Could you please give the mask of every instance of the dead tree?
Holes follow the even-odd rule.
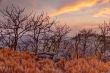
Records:
[[[100,49],[102,45],[100,39],[101,39],[100,35],[95,33],[93,37],[94,37],[93,41],[91,38],[92,43],[90,43],[94,45],[92,46],[94,47],[90,48],[94,50],[94,55],[96,55],[97,56],[100,51]]]
[[[102,45],[102,48],[100,50],[102,54],[107,50],[108,42],[107,44],[108,39],[107,38],[109,35],[109,26],[105,21],[103,24],[99,25],[99,29],[100,33],[99,32],[100,36],[100,41]]]
[[[13,4],[12,6],[6,7],[5,9],[1,10],[2,15],[3,13],[3,18],[4,18],[0,23],[0,27],[3,33],[2,32],[2,36],[4,36],[4,39],[5,43],[9,48],[13,48],[15,51],[17,48],[19,39],[26,33],[28,32],[26,31],[29,31],[30,26],[31,28],[29,21],[28,23],[28,19],[30,15],[25,14],[25,9],[23,8],[24,9],[17,7],[16,8]]]
[[[74,37],[73,36],[74,47],[75,51],[74,49],[75,55],[75,56],[78,60],[79,56],[79,52],[81,40],[81,36],[82,35],[78,34]],[[74,56],[73,55],[73,57],[74,57]]]
[[[39,46],[42,47],[38,44],[43,41],[42,40],[42,39],[45,34],[51,31],[50,28],[53,27],[51,26],[55,24],[55,21],[51,20],[49,16],[48,16],[43,13],[41,14],[36,17],[34,17],[36,16],[32,17],[31,22],[31,27],[32,25],[31,30],[31,34],[29,35],[32,39],[32,41],[31,46],[33,50],[37,55],[39,47]]]
[[[82,49],[82,56],[84,56],[85,57],[87,49],[88,48],[90,44],[89,44],[91,39],[90,39],[92,32],[91,28],[90,30],[88,30],[84,29],[80,31],[80,34],[79,32],[81,42],[80,42]]]
[[[50,39],[51,41],[51,45],[50,49],[54,48],[53,49],[54,53],[56,51],[57,53],[58,49],[62,49],[60,48],[64,49],[65,48],[63,44],[64,42],[67,37],[67,36],[70,31],[70,30],[69,26],[65,25],[57,25],[56,25],[54,30],[53,28],[53,32],[52,35]]]

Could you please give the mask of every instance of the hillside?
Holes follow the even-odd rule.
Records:
[[[88,59],[81,58],[77,60],[69,60],[67,61],[62,59],[58,62],[53,62],[52,60],[46,59],[39,59],[30,52],[23,52],[13,51],[9,49],[1,49],[0,52],[0,73],[107,73],[110,69],[110,62],[106,62],[106,63],[100,61],[94,58]]]

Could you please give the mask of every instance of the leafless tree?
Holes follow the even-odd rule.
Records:
[[[82,35],[78,34],[74,37],[73,36],[74,48],[73,47],[74,51],[73,58],[74,56],[75,54],[75,56],[78,60],[79,56],[79,52],[81,40],[81,36]]]
[[[53,34],[50,39],[51,41],[51,46],[52,46],[54,51],[58,51],[57,50],[62,48],[63,49],[64,49],[64,45],[63,44],[66,39],[68,34],[70,31],[70,30],[69,26],[65,25],[59,25],[55,26],[55,29],[53,30]]]
[[[32,41],[31,46],[36,54],[37,54],[39,47],[42,47],[38,44],[41,43],[43,39],[41,38],[44,36],[46,36],[44,35],[51,31],[50,28],[53,27],[51,26],[55,24],[55,21],[51,20],[49,16],[48,16],[43,13],[42,14],[37,16],[38,17],[33,16],[35,17],[32,17],[31,22],[31,27],[32,25],[31,30],[31,34],[29,35],[32,39]]]
[[[103,53],[107,50],[108,42],[106,41],[108,41],[107,37],[109,36],[109,24],[105,22],[103,24],[99,25],[99,29],[100,33],[99,32],[100,36],[100,41],[102,45],[101,52],[102,53]]]
[[[89,48],[91,44],[90,43],[91,38],[90,40],[90,38],[93,33],[91,29],[87,30],[88,29],[84,29],[79,32],[81,42],[80,40],[80,44],[82,48],[81,47],[82,51],[82,56],[84,56],[88,53],[86,52],[88,48],[88,46]]]
[[[100,49],[102,46],[100,39],[101,39],[100,35],[95,33],[93,37],[94,37],[93,41],[91,38],[92,43],[90,43],[94,45],[92,46],[94,47],[90,48],[94,50],[94,55],[97,55],[100,51]]]
[[[12,6],[7,7],[4,9],[0,11],[3,15],[4,20],[3,18],[2,22],[0,22],[0,27],[2,31],[1,37],[2,35],[4,38],[5,43],[9,48],[13,48],[15,51],[17,48],[19,39],[24,35],[25,35],[25,32],[26,34],[28,30],[29,32],[30,27],[31,27],[29,22],[28,19],[30,15],[28,15],[24,13],[25,11],[24,7],[23,9],[18,7],[15,7],[14,5],[10,5]]]

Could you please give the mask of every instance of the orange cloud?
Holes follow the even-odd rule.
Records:
[[[94,15],[94,17],[97,17],[110,15],[110,8],[105,8],[101,10]]]
[[[55,11],[49,14],[49,16],[56,16],[67,13],[72,12],[80,11],[81,9],[95,6],[96,5],[99,3],[106,3],[110,0],[82,0],[84,1],[79,1],[76,3],[69,4],[61,7],[59,8]]]

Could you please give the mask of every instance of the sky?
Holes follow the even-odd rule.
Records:
[[[87,28],[96,28],[97,26],[98,25],[104,22],[104,21],[109,22],[110,16],[110,0],[0,0],[0,9],[1,9],[8,5],[13,4],[27,9],[27,12],[33,12],[33,11],[37,13],[35,14],[39,14],[43,11],[47,13],[51,18],[56,20],[60,22],[62,24],[66,24],[71,27],[72,30],[75,31],[79,31],[80,29]]]

